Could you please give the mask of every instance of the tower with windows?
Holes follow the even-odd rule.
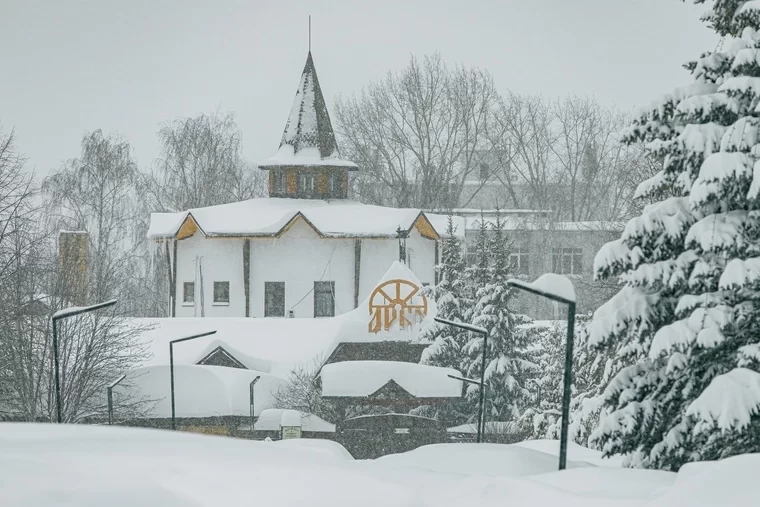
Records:
[[[277,154],[259,165],[260,169],[269,171],[269,197],[277,197],[311,199],[346,199],[348,192],[348,172],[357,170],[356,164],[341,158],[327,109],[317,76],[311,53],[309,52],[296,94]]]

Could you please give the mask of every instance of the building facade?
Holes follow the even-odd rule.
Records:
[[[586,313],[594,311],[617,291],[618,287],[599,284],[593,280],[593,264],[595,255],[604,244],[620,237],[624,224],[617,222],[558,222],[551,220],[551,212],[527,210],[499,210],[504,225],[504,247],[509,250],[513,274],[531,282],[544,273],[555,273],[567,276],[574,284],[578,300],[577,313]],[[465,250],[468,264],[474,263],[477,258],[476,245],[482,219],[488,226],[495,221],[496,210],[457,210],[453,212],[465,219]],[[520,293],[514,305],[515,309],[535,319],[546,320],[564,319],[566,307],[526,293]]]
[[[269,197],[173,213],[153,213],[148,237],[156,241],[168,262],[168,293],[169,315],[179,317],[327,317],[351,311],[366,297],[376,281],[393,261],[402,260],[426,284],[434,284],[440,234],[432,224],[444,222],[419,210],[365,205],[347,199],[349,172],[358,170],[355,164],[341,158],[312,58],[309,53],[279,148],[275,155],[258,166],[269,173]]]

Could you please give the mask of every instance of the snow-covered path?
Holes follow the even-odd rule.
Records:
[[[513,446],[464,444],[434,445],[372,461],[354,461],[341,446],[329,441],[305,440],[277,442],[258,442],[155,430],[84,426],[0,424],[0,497],[4,506],[146,506],[303,506],[421,506],[436,507],[474,505],[482,506],[561,505],[568,507],[649,507],[750,506],[760,495],[760,484],[749,475],[760,466],[760,455],[742,456],[717,463],[688,465],[681,473],[621,469],[614,462],[600,461],[594,451],[572,446],[568,471],[556,472],[555,442],[530,442]]]

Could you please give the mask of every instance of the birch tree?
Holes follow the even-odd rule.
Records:
[[[265,173],[243,160],[241,152],[241,134],[232,114],[217,113],[177,119],[163,126],[158,134],[162,147],[162,153],[158,159],[153,173],[152,202],[156,211],[182,211],[195,208],[227,203],[266,195]]]

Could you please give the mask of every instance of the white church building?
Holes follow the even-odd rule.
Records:
[[[341,158],[310,52],[277,154],[258,166],[269,173],[269,197],[172,213],[152,213],[148,237],[157,242],[169,260],[169,316],[177,317],[327,317],[349,312],[364,300],[393,262],[401,259],[424,284],[434,284],[439,235],[445,230],[446,217],[428,214],[416,209],[399,209],[361,204],[347,199],[349,171],[357,171],[357,165]]]

